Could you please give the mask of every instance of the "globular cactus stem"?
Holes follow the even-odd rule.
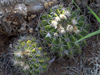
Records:
[[[85,45],[86,45],[86,41],[85,40],[81,42],[76,44],[75,41],[76,41],[81,38],[88,34],[89,26],[90,25],[86,23],[86,17],[82,15],[80,15],[80,12],[78,10],[76,11],[71,10],[71,7],[64,8],[62,5],[58,5],[53,7],[46,13],[43,13],[41,17],[40,18],[41,22],[39,24],[40,31],[41,37],[42,35],[45,39],[45,42],[44,43],[50,46],[51,46],[51,50],[53,51],[50,51],[56,53],[61,57],[62,57],[66,55],[70,57],[74,57],[72,56],[76,53],[80,53],[81,52],[81,48]]]
[[[19,71],[28,75],[39,75],[44,72],[46,72],[49,65],[49,61],[50,59],[45,51],[44,53],[42,47],[39,47],[39,42],[36,40],[37,39],[31,36],[24,36],[19,39],[18,40],[18,41],[14,43],[15,48],[14,46],[13,51],[14,51],[13,55],[14,55],[12,60],[13,64],[13,66],[17,67],[17,69],[21,70]]]

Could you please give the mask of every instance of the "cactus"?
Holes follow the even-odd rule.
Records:
[[[63,5],[59,5],[55,6],[50,9],[49,9],[47,13],[43,13],[40,17],[40,20],[39,25],[40,31],[39,31],[41,36],[45,38],[44,43],[45,44],[51,48],[51,52],[56,53],[59,57],[63,57],[67,55],[69,57],[73,57],[74,54],[78,54],[81,53],[81,48],[86,45],[87,45],[86,41],[85,40],[81,42],[76,44],[75,41],[76,41],[81,38],[88,34],[89,26],[88,22],[87,24],[86,21],[86,17],[82,15],[80,15],[80,11],[79,13],[78,9],[74,11],[71,8],[71,7],[64,8]]]
[[[14,42],[14,45],[13,52],[14,50],[13,55],[14,55],[12,61],[14,66],[18,68],[16,69],[18,69],[23,73],[25,73],[25,75],[27,74],[28,75],[39,75],[47,70],[47,69],[49,62],[49,57],[48,57],[46,52],[43,52],[43,51],[42,47],[39,47],[39,44],[37,40],[35,40],[37,39],[31,36],[24,36],[19,39],[18,40],[15,44]]]

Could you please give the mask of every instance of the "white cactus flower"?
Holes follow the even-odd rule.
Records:
[[[59,24],[54,20],[51,22],[51,26],[55,28],[56,29],[57,28],[57,24]]]
[[[50,35],[49,31],[45,37],[47,37],[51,38],[51,33]]]
[[[81,31],[80,30],[79,31],[75,25],[74,32],[76,34],[77,34]]]
[[[67,18],[64,14],[60,14],[59,18],[60,17],[62,19],[67,19]]]
[[[70,11],[66,10],[65,13],[66,16],[70,17],[71,15]]]
[[[28,55],[28,57],[31,53],[31,50],[26,49],[24,52],[24,55]]]
[[[65,29],[62,27],[61,26],[58,30],[58,31],[60,34],[64,34],[65,33]]]
[[[23,69],[23,70],[27,70],[31,67],[29,65],[25,65]]]
[[[18,57],[22,57],[23,54],[22,51],[16,51],[15,50],[14,55]]]
[[[74,30],[75,34],[77,34],[81,31],[77,29],[78,30]]]
[[[72,33],[73,29],[74,29],[72,25],[67,25],[66,31],[70,33]]]
[[[59,17],[55,17],[55,21],[58,21],[56,22],[60,21],[60,18]]]
[[[72,19],[71,23],[74,25],[78,24],[77,20],[73,19]]]
[[[58,35],[58,33],[54,33],[54,36],[57,37]]]

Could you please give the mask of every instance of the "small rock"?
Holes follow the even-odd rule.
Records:
[[[16,5],[14,9],[15,11],[13,12],[18,13],[25,15],[27,15],[27,8],[25,4],[19,4],[17,5]]]
[[[25,0],[25,4],[30,6],[31,4],[31,6],[38,5],[40,2],[40,0]]]
[[[44,7],[40,2],[40,4],[32,6],[33,5],[27,6],[27,10],[28,14],[30,12],[41,12],[44,8]]]

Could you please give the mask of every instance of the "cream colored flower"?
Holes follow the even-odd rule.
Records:
[[[59,18],[60,17],[62,19],[67,19],[67,18],[64,14],[60,14]]]
[[[57,24],[59,24],[54,20],[51,22],[51,26],[55,28],[56,29],[57,28]]]
[[[14,55],[18,57],[22,57],[23,55],[22,51],[16,51],[15,50]]]
[[[58,31],[60,34],[64,34],[65,33],[65,29],[62,27],[61,26],[58,30]]]
[[[81,31],[77,29],[78,30],[74,30],[75,33],[77,34]]]
[[[31,50],[27,49],[26,49],[23,54],[26,55],[30,56],[29,55],[31,54]]]
[[[59,17],[55,17],[55,21],[58,21],[56,22],[60,21],[60,18]]]
[[[72,25],[67,25],[66,31],[70,33],[72,33],[74,28],[73,27]]]
[[[70,11],[66,10],[65,13],[66,16],[70,17],[71,15]]]
[[[74,25],[78,24],[77,20],[73,19],[72,19],[71,23]]]
[[[58,33],[54,33],[54,36],[57,37],[58,35]]]
[[[76,34],[77,34],[81,31],[80,30],[79,31],[75,25],[74,32]]]

